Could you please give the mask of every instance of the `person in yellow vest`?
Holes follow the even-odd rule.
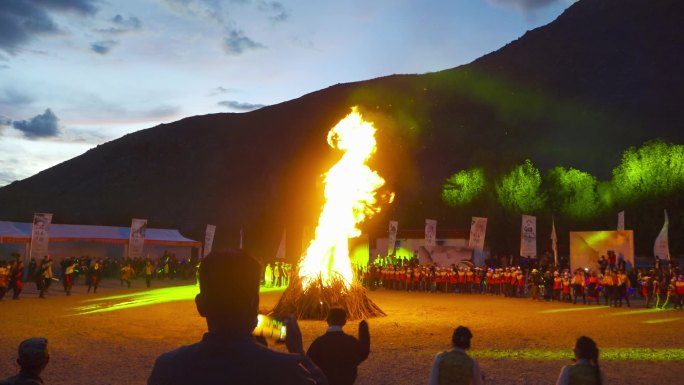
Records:
[[[575,364],[564,366],[561,371],[557,380],[556,385],[601,385],[603,381],[598,360],[599,354],[599,350],[596,343],[590,338],[585,336],[580,336],[577,341],[574,348]]]
[[[484,375],[479,366],[478,362],[465,353],[471,346],[472,333],[467,327],[459,326],[454,331],[452,337],[452,350],[437,354],[433,362],[428,385],[484,385]]]
[[[602,294],[604,298],[605,304],[607,306],[611,305],[612,300],[613,288],[613,280],[610,272],[607,269],[605,275],[601,278],[602,290]]]

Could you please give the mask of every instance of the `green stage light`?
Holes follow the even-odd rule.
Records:
[[[508,174],[501,178],[495,187],[497,196],[500,204],[508,209],[518,213],[533,213],[543,208],[546,202],[546,197],[541,189],[542,179],[539,171],[528,158],[522,165],[518,165]]]
[[[677,321],[683,319],[678,317],[679,318],[668,318],[651,320],[643,321],[643,323],[650,324],[657,324],[671,322]]]
[[[74,308],[77,315],[82,315],[109,312],[176,301],[186,301],[193,300],[199,291],[198,285],[186,285],[182,286],[162,288],[132,293],[85,300],[83,302],[88,304]],[[286,289],[283,287],[269,288],[261,287],[260,292],[270,292]]]
[[[651,313],[662,312],[663,310],[655,308],[650,308],[652,309],[629,310],[615,313],[607,314],[609,316],[622,316],[631,315],[646,314]]]
[[[455,207],[464,206],[470,203],[482,193],[486,187],[486,180],[484,170],[480,168],[459,171],[448,178],[443,185],[442,198],[447,205]]]
[[[600,348],[600,360],[606,361],[680,361],[684,360],[684,348],[666,348],[662,349],[640,348]],[[483,359],[501,359],[524,360],[542,361],[569,360],[573,357],[571,349],[533,349],[489,350],[486,349],[482,350],[472,350],[472,356]]]
[[[580,307],[564,308],[554,309],[544,310],[537,313],[544,314],[560,313],[569,312],[584,311],[606,309],[610,307],[606,306],[600,306],[596,305],[598,306]]]

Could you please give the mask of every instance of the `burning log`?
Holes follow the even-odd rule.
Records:
[[[325,320],[330,307],[340,307],[345,309],[349,320],[355,320],[379,317],[387,315],[366,295],[366,289],[356,281],[349,286],[341,275],[334,275],[327,285],[320,276],[305,289],[298,274],[293,274],[292,280],[273,310],[274,317],[281,318],[288,315],[294,315],[299,319]]]

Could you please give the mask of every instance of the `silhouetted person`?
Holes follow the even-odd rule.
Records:
[[[341,308],[331,308],[326,320],[329,326],[325,334],[316,338],[308,349],[307,354],[323,372],[327,378],[330,385],[352,385],[357,377],[357,366],[366,359],[370,352],[370,336],[367,322],[363,319],[359,324],[359,334],[358,339],[343,332],[342,328],[346,323],[346,311]]]
[[[41,372],[44,370],[48,363],[50,358],[47,346],[47,339],[43,338],[31,338],[21,342],[18,349],[18,353],[17,364],[21,367],[18,374],[0,381],[0,385],[42,385],[44,383],[40,376]]]
[[[148,385],[203,384],[260,385],[301,385],[327,384],[325,377],[309,358],[304,355],[299,327],[294,319],[288,319],[286,345],[291,354],[273,351],[256,341],[252,334],[257,322],[261,265],[242,250],[222,252],[212,252],[201,263],[199,269],[199,281],[200,293],[194,298],[199,315],[206,318],[208,331],[198,343],[181,347],[158,356],[148,380]]]
[[[471,347],[472,334],[468,328],[463,326],[458,326],[454,331],[452,337],[452,350],[440,353],[434,358],[428,385],[446,385],[459,384],[480,385],[484,385],[484,375],[481,370],[478,363],[474,359],[467,355],[466,350]]]
[[[584,336],[580,336],[576,342],[574,349],[575,361],[575,365],[568,365],[563,367],[557,380],[556,385],[602,385],[602,375],[600,371],[598,360],[599,350],[595,342],[591,338]]]

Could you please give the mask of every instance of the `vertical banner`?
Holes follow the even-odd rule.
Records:
[[[216,227],[215,225],[207,224],[205,234],[204,246],[203,251],[203,257],[205,257],[210,253],[212,249],[213,243]]]
[[[661,260],[664,259],[670,260],[670,256],[668,236],[668,232],[669,222],[668,217],[666,209],[664,213],[665,216],[664,223],[662,228],[658,236],[655,241],[654,246],[654,256],[658,256]]]
[[[36,258],[37,261],[44,256],[50,254],[48,253],[49,233],[53,214],[49,213],[35,213],[33,219],[32,232],[30,248],[30,258]]]
[[[132,219],[129,241],[128,254],[128,258],[141,258],[143,255],[143,249],[146,230],[147,223],[147,219]]]
[[[551,234],[552,248],[554,259],[555,266],[559,267],[558,261],[557,240],[557,236],[555,226],[555,221],[553,217],[552,220],[552,230]]]
[[[386,255],[389,256],[396,254],[396,243],[398,228],[398,221],[391,221],[389,222],[388,243],[388,249]]]
[[[436,247],[436,230],[437,222],[436,220],[426,219],[425,222],[425,247]]]
[[[536,217],[532,216],[524,215],[522,216],[521,237],[520,256],[527,257],[531,257],[536,258],[537,254],[536,241]]]
[[[487,222],[487,218],[483,217],[472,217],[471,221],[471,225],[469,243],[469,248],[472,248],[474,252],[473,261],[476,266],[484,266],[484,261],[483,254],[484,244],[486,232]]]
[[[282,235],[277,252],[276,251],[275,259],[282,260],[286,259],[285,258],[286,250],[286,229],[284,229]]]
[[[625,229],[624,220],[624,216],[625,212],[623,211],[622,211],[618,213],[618,217],[617,230],[620,231],[624,231]]]

